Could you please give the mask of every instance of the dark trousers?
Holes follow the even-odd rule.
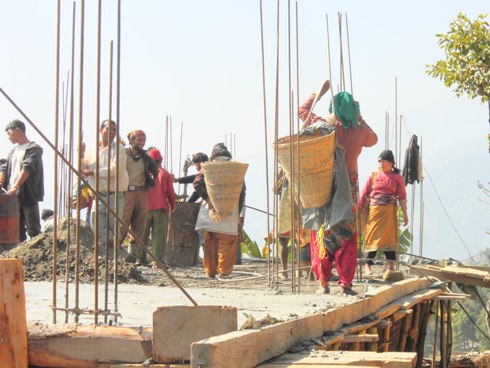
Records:
[[[27,237],[26,233],[32,238],[40,233],[41,229],[39,207],[38,203],[29,205],[25,205],[19,204],[19,210],[20,214],[19,219],[20,241],[26,241]]]
[[[370,265],[373,265],[374,263],[372,260],[376,257],[377,251],[372,251],[367,253],[366,258],[368,259],[367,263]],[[396,252],[394,251],[385,251],[384,253],[387,260],[396,261]]]

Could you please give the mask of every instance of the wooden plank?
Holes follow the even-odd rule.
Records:
[[[386,368],[394,368],[413,367],[417,357],[416,353],[389,352],[385,353],[367,352],[359,352],[341,351],[337,352],[329,351],[315,353],[311,354],[286,354],[273,360],[273,361],[259,365],[257,368],[290,367],[297,367],[299,363],[309,367],[318,366],[323,366],[323,364],[328,364],[336,366],[343,366],[345,365],[369,367],[376,366]]]
[[[237,311],[236,307],[217,306],[168,306],[166,307],[159,307],[153,314],[153,360],[158,363],[165,363],[185,361],[189,361],[191,357],[191,352],[190,347],[193,342],[199,341],[210,337],[227,333],[237,331]]]
[[[154,368],[190,368],[190,364],[152,364],[148,366],[149,365],[143,364],[110,364],[104,363],[98,365],[98,368],[143,368],[147,367]]]
[[[112,326],[83,326],[74,324],[64,325],[52,325],[34,324],[28,326],[29,360],[30,365],[41,367],[96,368],[99,363],[141,363],[151,357],[151,344],[152,332],[151,328],[120,327]]]
[[[0,361],[3,367],[23,368],[28,366],[28,351],[27,334],[26,317],[25,296],[23,280],[22,259],[2,259],[0,262]]]
[[[344,334],[339,334],[325,341],[324,344],[327,347],[334,345],[338,343],[342,343],[344,340]]]
[[[378,365],[364,365],[360,362],[359,365],[354,365],[348,364],[350,365],[343,364],[339,365],[334,363],[317,363],[311,364],[305,363],[307,364],[299,363],[269,363],[266,365],[261,365],[257,367],[276,368],[310,368],[314,367],[331,368],[340,368],[338,367],[347,368],[382,368]]]
[[[370,342],[376,342],[380,339],[379,338],[377,334],[361,334],[357,335],[348,335],[344,337],[344,343],[351,343]]]
[[[143,364],[108,364],[104,363],[98,365],[98,368],[143,368],[147,367],[154,368],[190,368],[190,364],[152,364],[148,366],[149,365]]]
[[[191,347],[191,367],[234,367],[238,361],[241,367],[253,367],[273,357],[278,356],[286,352],[290,346],[309,338],[314,337],[319,337],[323,335],[322,326],[322,314],[317,314],[294,320],[288,321],[269,326],[256,330],[249,330],[233,332],[226,334],[209,338],[192,344]]]
[[[370,297],[339,308],[332,309],[323,314],[318,314],[268,326],[262,329],[250,331],[240,331],[212,337],[192,344],[191,349],[191,367],[232,367],[239,360],[241,367],[254,367],[263,362],[284,353],[296,343],[309,338],[322,336],[325,331],[336,331],[345,324],[350,324],[372,314],[385,305],[402,296],[427,287],[431,283],[428,279],[412,278],[395,283],[380,288]]]
[[[434,297],[434,300],[457,300],[455,301],[464,300],[470,298],[470,296],[460,295],[441,294]]]
[[[444,292],[439,289],[423,289],[406,296],[398,299],[382,308],[374,314],[380,318],[385,318],[392,314],[391,311],[406,310],[411,309],[415,305],[420,303],[426,300],[431,299],[440,294]]]
[[[417,275],[432,276],[444,281],[449,281],[461,283],[465,284],[490,288],[490,277],[474,277],[463,274],[458,274],[444,271],[444,268],[437,267],[417,266],[410,266],[411,271],[410,272]]]

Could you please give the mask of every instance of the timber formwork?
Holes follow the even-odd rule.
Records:
[[[167,339],[156,341],[155,336],[163,334],[158,329],[161,323],[154,323],[152,328],[137,329],[109,326],[73,326],[63,328],[59,326],[50,335],[46,333],[46,326],[29,326],[29,364],[41,367],[118,367],[123,368],[148,366],[163,367],[276,367],[338,366],[411,367],[420,366],[431,306],[435,299],[444,295],[444,290],[430,288],[431,282],[426,278],[413,278],[380,287],[367,296],[347,305],[320,313],[252,330],[236,331],[231,323],[231,332],[188,340],[189,328],[179,330],[180,323],[175,323],[175,332],[167,326],[167,334],[186,333],[185,346],[179,346],[179,338],[173,338],[173,347]],[[313,341],[316,349],[310,353],[290,353],[293,347],[305,341]],[[190,315],[188,310],[178,312],[172,319],[191,315],[197,320],[205,310],[190,306],[185,309],[197,308]],[[172,356],[172,351],[188,351],[188,357]],[[193,329],[197,332],[207,329],[205,324]],[[76,350],[83,346],[83,355],[77,355]],[[228,311],[215,311],[221,314]]]

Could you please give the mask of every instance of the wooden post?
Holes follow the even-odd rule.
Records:
[[[4,259],[0,261],[0,361],[3,367],[23,368],[28,366],[27,337],[25,300],[25,295],[23,281],[22,259]]]
[[[427,328],[430,317],[431,311],[434,301],[427,301],[420,305],[421,310],[422,308],[421,317],[422,319],[421,324],[420,331],[416,345],[417,357],[417,362],[416,367],[421,368],[423,363],[424,351],[425,340],[427,332]]]
[[[410,309],[406,311],[406,314],[402,321],[402,327],[400,335],[399,343],[397,351],[403,352],[405,351],[407,339],[410,331],[411,322],[412,322],[413,311],[414,310]]]
[[[377,350],[377,342],[368,342],[370,343],[366,343],[366,350],[368,351],[372,351],[376,352]],[[372,334],[378,334],[378,328],[374,327],[372,327],[367,329],[367,333]]]

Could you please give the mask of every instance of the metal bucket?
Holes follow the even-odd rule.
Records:
[[[20,239],[19,226],[19,206],[17,197],[4,194],[0,194],[0,244],[15,244],[19,243]]]

